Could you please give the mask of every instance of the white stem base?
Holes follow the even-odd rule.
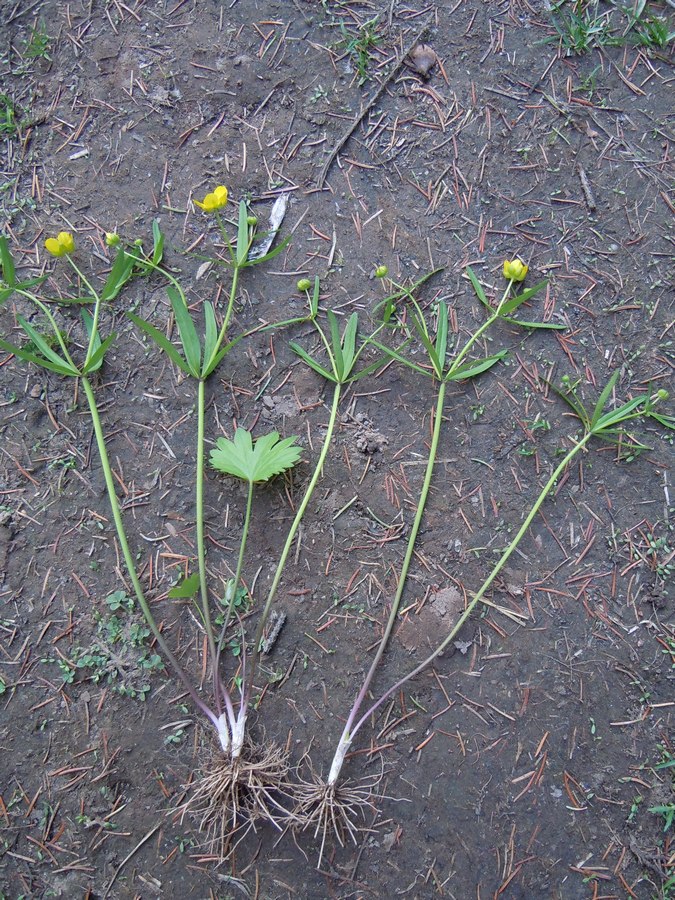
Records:
[[[232,728],[232,740],[230,752],[231,758],[236,759],[241,755],[245,737],[246,719],[246,712],[241,710],[237,719]]]
[[[216,728],[221,747],[224,753],[228,755],[232,743],[230,735],[230,730],[226,713],[224,711],[218,718]]]
[[[351,737],[343,737],[340,740],[333,759],[327,782],[328,786],[334,786],[337,782],[347,753],[351,745]]]

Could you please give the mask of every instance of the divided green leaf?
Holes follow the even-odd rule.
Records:
[[[590,420],[591,428],[595,427],[599,422],[602,416],[603,410],[606,405],[620,375],[620,371],[618,368],[612,375],[606,385],[599,397]]]
[[[52,349],[42,335],[31,326],[23,316],[18,315],[17,318],[21,326],[35,346],[46,359],[57,365],[70,368],[65,360]]]
[[[117,335],[113,331],[102,343],[101,342],[81,372],[85,375],[97,371],[101,367],[105,354],[109,348],[116,339]]]
[[[210,460],[212,467],[222,473],[234,476],[249,483],[265,482],[277,475],[293,467],[301,457],[301,448],[295,444],[296,436],[282,439],[276,431],[260,437],[253,443],[250,432],[245,429],[237,428],[233,441],[222,437],[217,440],[215,448],[211,451]]]
[[[335,377],[317,362],[301,347],[295,341],[290,341],[289,344],[290,348],[311,368],[321,376],[330,381],[335,382]]]
[[[396,350],[385,345],[371,338],[368,342],[390,358],[406,366],[410,369],[426,376],[430,375],[429,371],[412,362]]]
[[[504,303],[501,308],[501,314],[508,316],[513,312],[523,303],[527,301],[546,286],[547,281],[543,280],[532,287],[524,290],[519,294],[511,298]]]
[[[480,282],[471,268],[472,267],[467,267],[466,271],[478,298],[481,303],[488,308],[491,308],[482,286]]]

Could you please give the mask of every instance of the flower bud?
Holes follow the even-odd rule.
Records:
[[[659,389],[656,393],[656,399],[660,401],[666,401],[669,397],[669,392],[664,389]]]
[[[256,225],[257,223],[257,217],[253,215],[249,215],[247,218],[247,222],[248,226],[252,227]]]
[[[375,270],[375,277],[380,279],[385,277],[388,273],[388,267],[385,265],[378,265]]]
[[[305,292],[310,290],[312,286],[312,282],[307,278],[301,278],[297,283],[297,288],[299,292]]]
[[[518,282],[524,281],[528,271],[528,266],[519,259],[517,258],[513,260],[505,260],[503,266],[503,274],[505,278]]]
[[[120,243],[120,239],[119,235],[115,232],[107,232],[105,236],[105,241],[106,245],[110,248],[114,248],[118,247]]]

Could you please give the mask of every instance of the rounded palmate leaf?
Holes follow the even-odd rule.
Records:
[[[215,448],[211,451],[210,458],[211,466],[221,473],[231,475],[249,483],[265,482],[277,475],[293,467],[300,460],[301,449],[295,442],[297,438],[293,436],[282,439],[276,431],[260,437],[253,443],[250,432],[245,429],[237,428],[233,441],[222,437],[217,440]]]

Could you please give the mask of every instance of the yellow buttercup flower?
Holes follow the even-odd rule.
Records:
[[[56,238],[48,238],[45,242],[45,247],[50,254],[55,257],[62,257],[74,252],[75,246],[74,236],[68,232],[60,232]]]
[[[221,185],[216,187],[213,192],[207,193],[203,201],[194,200],[195,204],[206,212],[214,212],[226,206],[228,198],[228,191],[226,187]]]
[[[517,258],[513,260],[505,260],[503,267],[503,274],[505,278],[515,281],[520,282],[524,280],[528,271],[528,266],[519,259]]]

